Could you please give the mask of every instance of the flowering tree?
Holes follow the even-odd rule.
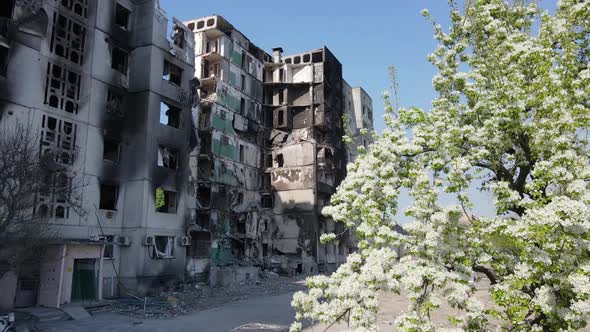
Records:
[[[432,21],[438,47],[428,59],[439,69],[432,82],[438,94],[429,113],[417,108],[395,110],[385,94],[387,128],[372,146],[348,167],[348,174],[324,213],[354,229],[359,239],[359,252],[350,255],[345,263],[331,276],[315,276],[307,279],[308,291],[296,293],[292,302],[298,313],[291,330],[299,330],[303,319],[330,324],[343,319],[353,330],[375,330],[379,291],[390,291],[407,296],[411,304],[395,321],[395,329],[405,331],[433,331],[442,328],[430,319],[431,312],[444,304],[458,309],[448,321],[463,330],[485,330],[493,320],[502,330],[519,331],[575,330],[585,326],[590,310],[590,172],[587,143],[590,114],[590,0],[560,0],[554,14],[543,11],[534,3],[526,1],[474,0],[459,9],[451,2],[451,24],[448,33],[430,18],[428,11],[421,13]],[[474,185],[493,194],[497,214],[492,217],[472,217],[468,187]],[[468,281],[476,271],[487,278],[492,286],[489,291],[495,305],[486,308],[474,295],[475,285]],[[400,210],[413,220],[406,227],[407,237],[396,233],[392,222]],[[442,193],[457,197],[457,206],[442,207],[439,198]],[[411,198],[410,206],[398,207],[400,193],[406,189]],[[406,255],[398,260],[395,248],[401,245],[406,248]],[[323,240],[335,239],[336,235],[328,234]]]

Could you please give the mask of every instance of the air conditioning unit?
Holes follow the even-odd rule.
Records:
[[[180,245],[183,246],[190,246],[191,244],[190,238],[186,236],[183,236],[179,238]]]
[[[106,236],[102,235],[91,235],[89,238],[90,241],[93,242],[102,242],[106,241]]]
[[[131,241],[130,237],[126,236],[119,236],[118,235],[117,240],[118,245],[123,246],[129,246],[131,245]]]
[[[146,236],[144,239],[144,243],[142,243],[146,246],[150,246],[155,245],[155,240],[154,236]]]

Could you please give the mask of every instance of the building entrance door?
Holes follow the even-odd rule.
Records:
[[[96,295],[97,281],[96,274],[96,259],[75,259],[72,280],[72,285],[71,300],[73,301],[96,300]]]

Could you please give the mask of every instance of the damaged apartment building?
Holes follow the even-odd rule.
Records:
[[[36,305],[56,307],[69,302],[123,296],[128,292],[138,294],[184,278],[186,245],[185,212],[192,196],[187,195],[187,157],[196,141],[192,136],[191,106],[198,82],[194,77],[194,39],[191,31],[174,19],[172,36],[167,37],[168,18],[157,0],[33,0],[29,1],[1,0],[0,5],[0,127],[5,128],[19,123],[35,130],[39,137],[39,154],[51,151],[57,156],[56,163],[77,173],[81,184],[81,204],[86,212],[82,217],[59,194],[41,192],[37,195],[34,214],[46,219],[52,237],[39,264],[25,265],[18,275],[9,271],[0,271],[0,307]]]
[[[356,147],[343,144],[343,115],[348,113],[348,124],[358,136],[360,128],[372,128],[372,107],[370,98],[361,88],[352,88],[342,79],[342,65],[327,47],[285,57],[279,47],[268,55],[218,14],[183,22],[169,18],[157,0],[4,0],[0,2],[0,129],[21,124],[33,129],[39,137],[39,155],[52,151],[60,168],[72,170],[81,181],[79,202],[85,213],[80,213],[58,194],[43,191],[36,195],[34,214],[47,222],[51,237],[38,264],[25,265],[17,272],[4,269],[0,256],[0,307],[39,305],[58,308],[65,303],[151,293],[188,281],[208,281],[212,285],[226,285],[239,279],[256,278],[260,269],[269,269],[285,275],[334,271],[356,244],[339,225],[320,214],[345,175],[345,166],[356,154]],[[344,233],[336,244],[321,245],[318,237],[325,232]],[[59,181],[59,174],[54,174],[47,181]]]
[[[372,129],[372,102],[362,88],[352,88],[342,79],[342,65],[327,47],[285,57],[281,48],[274,49],[272,55],[265,53],[221,16],[215,15],[182,22],[195,34],[195,74],[201,82],[198,121],[199,151],[191,155],[191,186],[195,191],[197,203],[189,229],[191,249],[187,262],[187,272],[194,277],[209,274],[210,283],[222,285],[236,278],[247,278],[259,268],[271,269],[287,275],[334,271],[356,244],[352,239],[341,226],[320,213],[345,175],[345,166],[356,154],[356,147],[343,144],[343,115],[348,113],[349,125],[358,137],[361,128]],[[326,245],[319,244],[319,235],[325,232],[343,233],[338,243]],[[359,127],[357,121],[361,95],[366,111],[365,127]]]

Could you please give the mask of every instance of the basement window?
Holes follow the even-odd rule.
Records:
[[[277,154],[276,159],[277,163],[277,167],[284,167],[284,161],[283,154]]]
[[[173,64],[166,60],[164,60],[163,79],[168,81],[172,84],[179,86],[181,85],[182,74],[182,70],[180,67]]]
[[[119,188],[117,185],[109,184],[100,184],[100,196],[99,209],[104,210],[116,210],[117,201],[118,197],[118,192]]]
[[[152,246],[151,255],[151,259],[169,259],[174,258],[174,236],[155,236],[154,239],[155,245]]]
[[[160,102],[160,123],[174,128],[180,128],[180,118],[181,110],[178,108],[170,105],[164,102]]]
[[[166,147],[162,146],[159,146],[158,151],[158,166],[171,169],[176,170],[178,166],[178,151],[171,148]]]
[[[111,58],[111,67],[116,70],[122,73],[123,74],[127,75],[128,63],[128,54],[120,48],[116,47],[112,47]]]
[[[104,138],[103,145],[103,160],[106,161],[115,162],[115,163],[119,161],[120,153],[120,141],[117,140],[112,138]]]
[[[116,4],[115,23],[115,24],[121,28],[126,30],[129,28],[129,24],[130,10],[129,10],[118,3]]]
[[[156,212],[165,213],[170,213],[174,214],[177,210],[176,205],[177,197],[177,193],[173,191],[166,190],[162,188],[157,188],[155,192],[156,200]]]

